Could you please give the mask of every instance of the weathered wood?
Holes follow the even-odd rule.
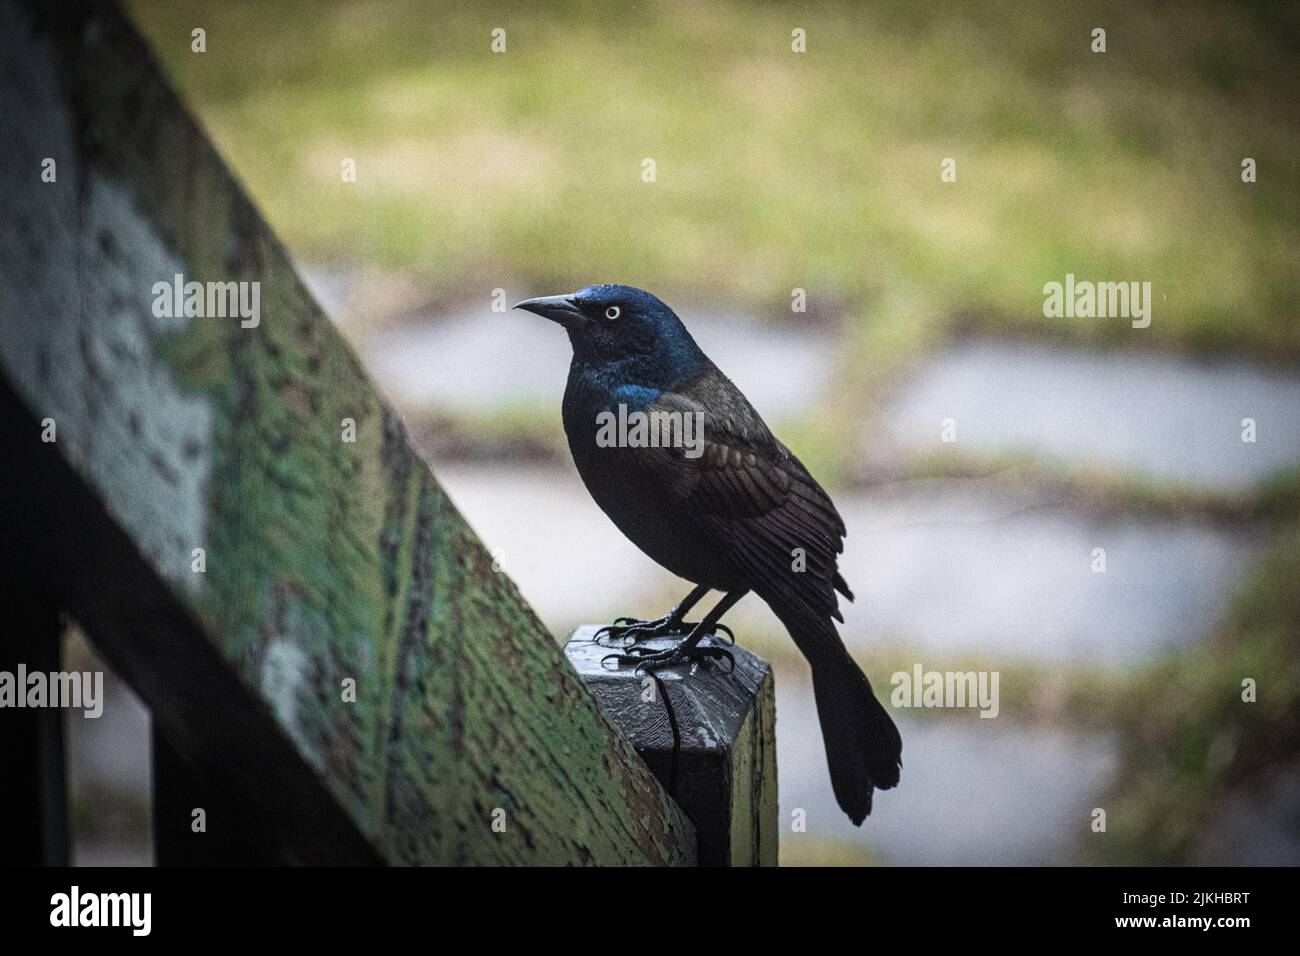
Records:
[[[281,858],[306,862],[477,863],[691,863],[695,856],[693,828],[621,736],[610,727],[557,646],[410,448],[402,425],[305,289],[285,253],[163,79],[146,47],[115,8],[99,3],[0,0],[0,133],[0,222],[6,254],[0,258],[0,408],[8,451],[0,466],[12,495],[43,522],[37,559],[53,571],[51,588],[153,710],[155,725],[189,766],[234,786]],[[188,281],[259,282],[261,322],[246,329],[237,318],[156,316],[153,287],[178,273]],[[57,181],[42,182],[44,159],[57,162]],[[54,444],[40,440],[47,420],[57,428]],[[346,681],[356,681],[355,702],[345,700]],[[355,424],[355,442],[345,441],[345,419]],[[195,571],[195,549],[203,549],[205,570]]]
[[[663,669],[650,676],[632,666],[601,661],[612,652],[608,645],[595,643],[596,624],[577,628],[566,645],[567,655],[612,722],[629,740],[696,826],[700,865],[777,865],[778,823],[774,679],[770,665],[742,648],[728,647],[735,660],[734,672],[726,661]],[[676,637],[647,641],[651,649],[667,648]]]

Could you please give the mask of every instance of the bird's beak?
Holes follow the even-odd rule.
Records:
[[[540,297],[525,300],[516,304],[514,308],[529,311],[554,321],[566,327],[571,326],[574,322],[583,318],[581,311],[576,307],[574,295],[564,295]]]

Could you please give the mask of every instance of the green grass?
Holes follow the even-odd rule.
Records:
[[[600,5],[249,2],[206,3],[135,0],[129,8],[236,171],[300,258],[372,262],[418,275],[438,295],[479,294],[498,285],[543,292],[601,279],[625,280],[686,299],[708,298],[787,318],[790,289],[807,288],[813,311],[847,304],[856,345],[924,338],[935,317],[999,331],[1300,358],[1300,284],[1293,255],[1300,205],[1300,131],[1292,113],[1300,78],[1297,9],[1195,2],[1146,8],[1127,4],[830,4],[789,12],[780,5],[659,3]],[[1156,305],[1151,329],[1136,333],[1122,320],[1044,320],[1041,288],[1069,271],[1083,278],[1152,280]],[[1248,154],[1259,161],[1259,183],[1241,184],[1238,164]],[[1110,52],[1089,53],[1089,30],[1106,26]],[[509,31],[507,53],[489,52],[489,33],[497,25]],[[793,26],[808,30],[808,53],[789,51]],[[209,52],[191,53],[189,31],[205,27]],[[344,156],[358,160],[358,183],[339,181]],[[940,183],[942,158],[957,159],[957,183]],[[642,158],[656,159],[658,182],[640,181]]]
[[[1236,526],[1258,521],[1275,523],[1300,516],[1300,467],[1285,469],[1246,489],[1222,489],[1162,479],[1101,465],[1049,460],[1027,453],[974,453],[948,450],[920,457],[907,468],[906,480],[988,481],[1022,488],[1043,504],[1062,505],[1089,516],[1181,520],[1196,518]]]
[[[782,832],[779,847],[779,864],[784,867],[860,867],[881,865],[879,859],[868,848],[854,842],[823,839],[803,834],[793,835]],[[788,825],[788,821],[782,821],[783,825]]]
[[[470,413],[439,408],[408,409],[404,415],[406,426],[416,449],[428,460],[444,463],[468,460],[554,465],[568,460],[568,446],[555,409],[544,409],[532,404],[508,404]]]
[[[1300,590],[1300,524],[1292,524],[1274,543],[1235,602],[1231,617],[1212,640],[1151,666],[1111,703],[1111,714],[1126,749],[1117,787],[1101,804],[1107,809],[1107,833],[1084,844],[1092,860],[1111,864],[1185,863],[1203,833],[1217,824],[1213,811],[1228,791],[1255,789],[1271,768],[1290,764],[1300,752]],[[1248,677],[1257,681],[1257,702],[1243,702],[1242,681]]]

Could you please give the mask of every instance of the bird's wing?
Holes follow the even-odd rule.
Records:
[[[834,591],[853,597],[835,567],[846,527],[828,496],[799,461],[769,430],[736,387],[719,374],[710,387],[707,404],[688,393],[663,391],[649,409],[700,415],[703,423],[702,443],[693,448],[644,449],[662,459],[652,471],[665,477],[672,487],[665,490],[725,543],[733,555],[752,575],[761,594],[841,620]]]

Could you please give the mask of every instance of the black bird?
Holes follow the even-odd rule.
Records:
[[[833,787],[839,805],[857,825],[870,813],[873,788],[888,789],[899,783],[902,738],[847,651],[831,619],[842,621],[836,591],[852,601],[852,593],[836,567],[846,527],[830,499],[801,463],[771,432],[737,387],[703,353],[675,313],[655,296],[627,285],[592,285],[574,294],[528,299],[515,306],[555,321],[566,329],[574,351],[562,407],[564,428],[577,469],[597,504],[634,543],[667,570],[698,585],[664,619],[648,622],[621,619],[610,631],[634,638],[690,632],[674,649],[653,653],[638,647],[619,657],[649,669],[720,654],[719,648],[699,645],[703,637],[717,632],[720,617],[751,589],[771,607],[809,663]],[[610,424],[622,407],[624,423],[641,411],[653,424],[639,435],[631,428],[616,442]],[[697,624],[686,624],[685,614],[710,590],[725,592],[718,605]],[[677,430],[659,430],[669,441],[652,441],[657,421]]]

